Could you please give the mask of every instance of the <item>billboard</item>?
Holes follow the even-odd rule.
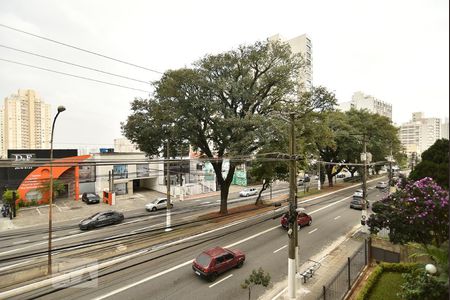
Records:
[[[136,176],[139,177],[149,177],[150,172],[149,171],[149,165],[147,164],[139,164],[137,165],[136,166]]]

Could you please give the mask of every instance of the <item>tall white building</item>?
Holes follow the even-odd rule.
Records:
[[[449,139],[449,120],[450,119],[446,118],[445,119],[441,126],[441,138],[444,138]]]
[[[360,91],[353,93],[351,101],[340,103],[338,108],[342,111],[347,111],[353,108],[358,109],[356,110],[365,109],[372,113],[375,113],[380,115],[385,116],[392,120],[392,105],[386,102],[380,100],[370,95],[367,95]]]
[[[441,138],[441,120],[438,118],[424,118],[423,112],[417,112],[412,114],[412,120],[400,126],[399,137],[400,141],[405,148],[406,152],[408,156],[415,152],[419,155],[429,148],[429,147],[435,143],[435,141]]]
[[[289,44],[293,53],[300,53],[305,61],[305,66],[300,73],[299,79],[299,83],[303,88],[308,89],[312,88],[313,82],[313,66],[312,47],[312,43],[310,38],[305,34],[298,36],[288,40],[284,38],[279,34],[269,37],[269,41],[278,41],[285,42]]]
[[[121,138],[114,139],[114,152],[125,153],[141,153],[138,146],[126,138],[125,137],[121,137]]]
[[[50,147],[51,127],[51,108],[50,104],[46,104],[34,90],[23,90],[19,89],[17,94],[13,94],[5,98],[1,111],[0,124],[1,122],[0,155],[5,159],[8,149],[44,149]]]

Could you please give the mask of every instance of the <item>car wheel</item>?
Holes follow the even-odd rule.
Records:
[[[170,208],[173,208],[173,204],[170,204]]]
[[[211,282],[214,282],[217,278],[217,273],[213,272],[215,273],[213,273],[208,276],[208,280]]]
[[[243,266],[244,262],[243,260],[239,262],[238,263],[236,266],[236,268],[241,268]]]
[[[150,210],[154,212],[158,209],[155,207],[154,207]]]
[[[309,220],[308,225],[309,227],[312,223],[312,220]]]

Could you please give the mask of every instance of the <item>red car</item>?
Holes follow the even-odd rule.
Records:
[[[309,215],[303,212],[299,212],[297,216],[297,223],[300,227],[307,226],[308,226],[312,224],[312,217]],[[288,213],[286,213],[282,216],[281,221],[281,226],[286,229],[288,229]]]
[[[192,267],[195,273],[199,276],[206,278],[211,282],[215,280],[219,274],[224,272],[235,267],[240,268],[243,264],[245,260],[245,254],[238,250],[232,250],[220,247],[216,247],[205,251],[200,254],[193,262]]]

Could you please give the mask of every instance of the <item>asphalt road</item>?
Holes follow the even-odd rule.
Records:
[[[22,299],[40,298],[45,299],[191,299],[248,299],[247,291],[241,289],[240,285],[253,269],[261,267],[271,274],[272,282],[282,281],[287,275],[287,233],[279,225],[279,218],[274,219],[270,218],[257,218],[194,238],[177,245],[141,255],[125,262],[100,271],[97,282],[91,282],[95,287],[82,287],[78,285],[68,288],[56,289],[49,287],[38,290],[16,297]],[[349,203],[356,187],[304,202],[299,205],[306,208],[313,218],[312,226],[302,228],[299,234],[300,248],[300,261],[303,262],[349,231],[360,223],[361,212],[349,208]],[[239,249],[246,253],[246,262],[242,268],[232,270],[222,274],[213,284],[195,275],[191,268],[191,261],[202,251],[216,245]],[[371,202],[382,198],[383,193],[373,188],[375,182],[372,182],[368,197]],[[263,293],[263,289],[258,287],[252,290],[252,299]]]

